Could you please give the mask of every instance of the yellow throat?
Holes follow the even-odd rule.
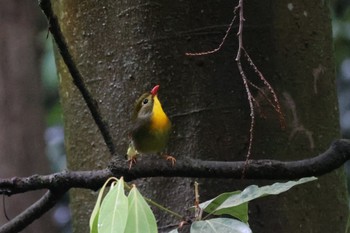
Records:
[[[153,98],[154,101],[152,113],[150,128],[151,130],[160,131],[165,131],[169,129],[170,127],[170,122],[167,116],[164,112],[157,96],[156,94]]]

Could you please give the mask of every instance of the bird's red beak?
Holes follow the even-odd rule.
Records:
[[[153,96],[157,95],[160,85],[157,85],[154,87],[153,88],[151,91],[152,96]]]

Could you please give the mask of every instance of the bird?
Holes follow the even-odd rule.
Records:
[[[132,115],[132,128],[129,137],[131,138],[127,152],[127,156],[129,164],[129,169],[131,169],[132,165],[136,163],[136,159],[139,154],[160,153],[164,150],[168,142],[171,129],[171,122],[163,109],[158,97],[158,92],[160,85],[155,85],[152,90],[141,95],[136,101],[134,105],[134,109]],[[173,156],[163,154],[163,157],[170,162],[174,167],[176,160]]]

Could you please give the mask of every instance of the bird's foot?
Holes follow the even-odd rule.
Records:
[[[174,166],[176,162],[176,160],[173,156],[167,155],[163,155],[163,156],[166,160],[171,162],[172,166]]]
[[[137,160],[137,158],[135,157],[131,157],[133,158],[129,158],[127,161],[129,164],[129,171],[131,169],[132,165],[136,164]]]
[[[127,152],[127,158],[128,158],[127,162],[129,163],[129,171],[134,163],[135,165],[136,163],[136,158],[138,154],[138,152],[135,148],[133,141],[131,139]]]

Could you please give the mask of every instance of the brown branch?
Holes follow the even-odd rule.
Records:
[[[245,161],[226,162],[222,161],[204,161],[191,159],[185,160],[178,160],[174,167],[170,166],[167,162],[161,159],[150,158],[141,160],[129,170],[127,163],[121,165],[120,161],[112,163],[108,169],[89,171],[66,171],[49,175],[36,175],[28,177],[18,178],[0,179],[0,194],[10,195],[40,189],[59,189],[82,188],[96,190],[101,187],[106,180],[112,176],[119,177],[123,176],[127,182],[140,178],[149,177],[184,177],[207,178],[240,179],[245,165]],[[350,140],[341,139],[333,142],[329,149],[323,153],[315,157],[307,159],[296,161],[258,160],[250,160],[245,172],[245,179],[258,179],[285,180],[296,179],[309,176],[320,176],[330,172],[338,168],[350,158]]]
[[[0,233],[14,232],[18,232],[30,224],[36,219],[40,217],[55,205],[60,198],[71,188],[82,188],[96,190],[101,187],[106,180],[112,176],[119,177],[123,176],[127,182],[129,181],[145,177],[182,177],[240,179],[244,170],[245,172],[245,179],[255,179],[286,180],[295,179],[312,176],[320,176],[328,173],[342,166],[346,161],[350,159],[350,140],[341,139],[332,143],[329,149],[323,153],[313,158],[296,161],[285,162],[273,160],[250,160],[247,167],[245,161],[233,162],[190,160],[177,161],[176,166],[172,167],[165,161],[152,159],[141,161],[129,170],[127,164],[120,164],[120,162],[112,163],[108,169],[92,171],[66,171],[44,176],[36,175],[28,177],[4,179],[0,179],[0,194],[9,195],[40,189],[49,189],[50,191],[39,200],[22,213],[7,223],[0,227]]]
[[[222,47],[225,42],[227,37],[228,37],[229,33],[230,32],[234,22],[236,18],[236,15],[234,15],[231,21],[221,42],[218,46],[218,47],[212,50],[201,52],[192,53],[190,52],[185,53],[185,55],[190,56],[201,56],[211,54],[219,51]]]
[[[249,102],[250,115],[250,119],[249,136],[248,147],[246,155],[245,167],[242,173],[242,177],[246,176],[245,175],[245,172],[248,165],[251,153],[253,142],[254,133],[255,119],[255,115],[254,106],[253,104],[254,98],[251,93],[248,82],[248,80],[244,72],[241,63],[240,58],[240,56],[238,61],[237,59],[237,66],[243,81],[244,86],[247,94],[248,104]]]
[[[243,47],[244,53],[251,67],[253,67],[254,70],[260,79],[268,89],[273,98],[274,102],[273,104],[269,98],[267,98],[267,100],[274,109],[278,115],[280,123],[281,128],[285,129],[285,119],[281,109],[279,101],[275,92],[273,88],[270,83],[269,83],[261,72],[254,63],[253,61],[246,50]],[[260,89],[259,87],[255,86],[256,88]]]
[[[249,132],[248,147],[246,155],[246,166],[249,162],[250,156],[252,150],[254,133],[255,121],[255,111],[254,107],[253,102],[259,103],[255,101],[250,89],[249,84],[255,88],[262,93],[261,88],[256,85],[249,80],[245,74],[242,64],[241,59],[243,51],[245,56],[245,57],[249,64],[253,69],[263,83],[268,89],[273,98],[273,102],[263,93],[266,98],[268,102],[274,109],[277,113],[280,121],[281,128],[285,128],[285,121],[279,102],[278,98],[273,88],[255,64],[245,49],[243,45],[243,31],[245,18],[244,17],[244,0],[239,0],[237,5],[235,6],[233,19],[232,19],[220,44],[215,49],[206,51],[191,53],[185,53],[185,55],[190,56],[202,56],[212,54],[222,49],[222,47],[226,40],[228,35],[232,28],[234,22],[237,17],[239,18],[237,35],[238,45],[235,61],[236,61],[238,70],[242,79],[247,96],[250,112],[250,125]],[[242,175],[244,177],[245,169]]]
[[[315,157],[302,160],[294,161],[260,160],[250,160],[248,166],[245,171],[245,179],[258,179],[285,180],[296,179],[309,176],[320,176],[330,172],[338,168],[350,158],[350,140],[343,139],[333,142],[329,149],[323,153]],[[128,174],[123,173],[127,180],[145,177],[163,176],[166,177],[185,177],[208,178],[222,178],[227,179],[229,178],[240,179],[245,168],[245,161],[233,162],[212,161],[190,160],[178,161],[175,167],[171,167],[159,160],[156,161],[152,160],[142,161],[142,164],[137,164]],[[116,165],[111,167],[114,174],[118,171],[120,165]]]
[[[22,230],[27,226],[37,219],[41,217],[41,216],[52,208],[61,198],[66,192],[68,190],[61,189],[60,191],[56,190],[57,191],[48,191],[46,194],[20,214],[11,220],[0,227],[0,232],[3,233],[13,233],[18,232]]]
[[[115,153],[115,146],[112,139],[109,129],[108,124],[103,119],[98,106],[97,101],[93,97],[87,88],[83,78],[80,72],[76,66],[74,61],[72,57],[69,52],[68,47],[65,40],[63,35],[57,18],[52,9],[50,0],[40,0],[39,3],[40,6],[47,18],[49,23],[49,29],[57,45],[59,51],[73,79],[73,82],[81,93],[88,107],[95,122],[98,127],[109,150],[112,155],[116,154]]]
[[[239,10],[239,26],[237,34],[238,39],[238,43],[239,43],[237,52],[235,60],[238,62],[239,60],[240,62],[241,54],[242,50],[244,49],[243,44],[243,31],[244,21],[245,21],[243,13],[244,13],[243,8],[243,0],[239,0],[239,2],[237,6],[236,6],[234,11],[236,15],[236,11]]]
[[[238,4],[235,8],[234,12],[239,11],[239,26],[237,34],[238,40],[238,47],[236,56],[235,60],[237,64],[237,67],[243,82],[247,94],[248,104],[249,102],[250,116],[249,138],[248,145],[248,149],[247,149],[245,165],[242,172],[242,178],[244,178],[246,174],[246,170],[248,166],[249,161],[252,149],[254,133],[255,119],[255,115],[254,106],[253,104],[254,98],[251,93],[248,82],[249,82],[242,67],[241,60],[241,54],[243,49],[244,51],[243,42],[243,28],[245,19],[244,18],[243,4],[243,0],[239,0]]]
[[[17,177],[6,179],[0,179],[0,194],[4,194],[9,196],[15,194],[30,191],[44,189],[59,189],[82,188],[96,190],[100,188],[107,179],[116,174],[112,174],[109,169],[101,169],[103,170],[87,171],[63,171],[58,173],[54,173],[49,175],[35,175],[23,178]],[[125,162],[125,168],[127,168],[127,164]]]

